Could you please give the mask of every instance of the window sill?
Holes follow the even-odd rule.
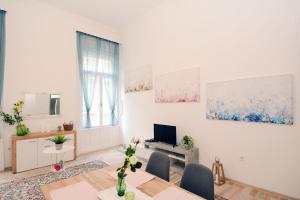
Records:
[[[115,125],[111,125],[97,126],[92,127],[88,128],[85,128],[83,127],[79,129],[85,131],[88,130],[103,129],[104,128],[116,128],[120,126],[119,124]]]

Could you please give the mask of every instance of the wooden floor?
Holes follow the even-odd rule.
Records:
[[[265,190],[251,186],[232,180],[227,180],[225,184],[221,186],[216,186],[215,184],[215,193],[220,196],[226,199],[233,200],[300,200],[295,198],[287,197],[287,196]],[[175,172],[171,173],[171,182],[172,182],[178,185],[180,184],[181,176],[179,173]]]
[[[221,186],[215,186],[215,193],[218,195],[230,200],[300,200],[298,199],[292,198],[279,194],[261,189],[231,180],[227,180],[225,184]],[[115,148],[106,150],[95,152],[79,156],[77,160],[66,163],[66,166],[73,166],[82,163],[98,159],[100,159],[109,164],[113,164],[120,163],[123,159],[123,155],[118,148]],[[40,174],[46,173],[49,171],[49,167],[40,168],[21,173],[16,174],[12,174],[11,171],[0,172],[0,184],[6,182],[23,178],[29,177]],[[171,175],[170,179],[172,183],[179,185],[181,178],[182,170],[172,167],[171,170]],[[143,166],[147,166],[145,162]]]

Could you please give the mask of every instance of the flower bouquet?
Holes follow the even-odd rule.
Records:
[[[128,148],[126,149],[125,153],[126,157],[123,166],[119,168],[116,170],[118,174],[118,180],[116,188],[117,190],[118,196],[124,196],[126,189],[125,176],[126,178],[126,170],[129,169],[133,172],[136,172],[136,168],[137,169],[141,168],[142,164],[143,163],[139,162],[135,155],[136,151],[136,148],[140,141],[136,138],[133,138]]]

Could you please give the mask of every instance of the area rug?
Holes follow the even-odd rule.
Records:
[[[13,181],[6,183],[0,185],[0,199],[3,200],[44,200],[44,197],[40,189],[40,185],[48,184],[57,181],[65,179],[82,174],[88,172],[100,169],[109,165],[99,160],[95,160],[97,161],[93,161],[67,168],[63,171],[58,173],[52,172],[27,178],[22,179]]]

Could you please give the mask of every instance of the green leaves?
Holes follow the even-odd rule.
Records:
[[[15,103],[13,109],[13,113],[15,114],[11,115],[1,111],[0,113],[0,117],[1,116],[3,121],[8,124],[10,125],[14,125],[15,123],[19,124],[23,121],[23,117],[21,116],[22,108],[22,107],[24,103],[23,101],[18,101],[20,102]]]
[[[138,162],[134,165],[130,165],[130,169],[132,172],[136,172],[136,169],[140,169],[142,167],[142,163],[140,162]]]
[[[135,149],[130,146],[131,147],[128,147],[125,153],[126,156],[130,157],[135,154]]]
[[[54,136],[53,138],[46,139],[56,144],[62,144],[66,142],[67,141],[72,140],[68,138],[64,138],[66,137],[63,135],[56,135],[58,136]]]
[[[142,163],[141,162],[137,162],[134,166],[135,168],[140,169],[142,167]]]
[[[14,125],[16,122],[16,120],[10,115],[1,111],[0,113],[0,117],[1,116],[3,121],[8,124],[10,125]]]
[[[136,172],[136,167],[135,169],[134,165],[130,165],[130,169],[132,172]]]
[[[133,143],[127,148],[125,152],[126,158],[125,158],[123,166],[117,169],[119,179],[120,178],[124,178],[127,174],[125,173],[127,168],[129,168],[132,172],[136,172],[136,169],[138,169],[142,167],[142,163],[137,161],[137,159],[134,155],[136,151],[136,146],[139,142],[138,138],[137,140],[136,138]]]

